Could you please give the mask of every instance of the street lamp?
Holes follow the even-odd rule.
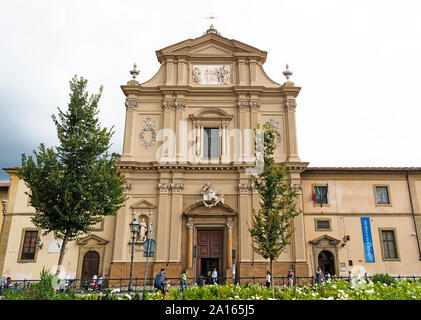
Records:
[[[132,281],[133,267],[134,249],[136,233],[138,232],[140,223],[137,220],[136,222],[136,217],[134,212],[133,219],[133,220],[130,224],[130,230],[132,234],[132,242],[131,261],[130,276],[129,285],[129,289],[128,287],[129,294],[131,293],[132,289]]]

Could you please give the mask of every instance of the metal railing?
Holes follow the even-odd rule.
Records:
[[[98,286],[98,281],[93,281],[93,279],[61,279],[57,286],[57,292],[67,292],[72,290],[80,294],[96,292],[104,292],[108,289],[120,293],[129,293],[129,278],[104,278],[101,287]],[[133,294],[146,292],[151,293],[155,291],[154,284],[154,278],[147,278],[145,289],[144,285],[145,278],[132,278],[132,288],[131,293]],[[265,277],[236,277],[235,279],[231,278],[220,278],[218,282],[220,284],[227,282],[243,285],[249,284],[265,286]],[[32,284],[40,282],[42,280],[14,280],[12,288],[0,288],[0,294],[3,294],[4,290],[20,291],[29,289]],[[305,277],[301,276],[296,276],[293,281],[293,285],[299,286],[306,285],[313,285],[317,283],[316,278],[309,276]],[[168,283],[165,289],[175,288],[180,289],[180,278],[167,278]],[[398,275],[399,276],[389,276],[397,280],[421,281],[421,276],[414,275],[410,276]],[[288,277],[284,276],[276,277],[272,277],[275,286],[284,286],[288,285]],[[211,284],[210,278],[200,277],[197,280],[197,285],[200,286]],[[329,281],[340,280],[348,281],[349,277],[332,277],[329,279],[323,279],[323,282]],[[195,283],[192,278],[186,281],[189,288]],[[373,276],[362,276],[361,279],[369,280]]]

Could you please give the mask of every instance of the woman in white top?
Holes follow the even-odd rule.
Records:
[[[212,280],[212,284],[216,284],[217,283],[217,279],[218,275],[216,268],[214,268],[211,275]]]

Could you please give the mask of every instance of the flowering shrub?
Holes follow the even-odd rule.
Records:
[[[418,281],[412,281],[404,280],[395,282],[390,285],[380,282],[374,282],[357,279],[350,283],[346,281],[338,280],[323,284],[317,284],[313,286],[287,286],[275,287],[275,299],[278,300],[421,300],[421,283]],[[165,297],[159,292],[145,295],[145,299],[150,300],[158,300],[162,299],[171,300],[272,300],[272,289],[257,285],[239,285],[227,284],[219,286],[217,285],[201,286],[203,287],[194,286],[188,289],[183,293],[176,289],[170,289]]]
[[[120,293],[118,289],[111,290],[107,289],[104,293],[99,293],[95,292],[88,294],[81,295],[73,293],[69,294],[62,293],[58,294],[51,293],[48,289],[48,295],[43,294],[42,296],[38,294],[33,295],[31,290],[4,295],[4,299],[23,300],[43,299],[64,300],[139,300],[144,298],[146,300],[274,300],[272,299],[281,300],[421,300],[421,282],[408,280],[396,281],[390,284],[379,281],[375,282],[370,280],[354,279],[351,283],[341,280],[334,280],[328,283],[318,284],[311,286],[275,286],[273,298],[271,289],[260,285],[236,285],[230,284],[220,285],[210,285],[200,287],[196,285],[182,292],[175,288],[171,288],[164,297],[160,291],[156,290],[152,293],[137,293],[132,296],[126,294]]]

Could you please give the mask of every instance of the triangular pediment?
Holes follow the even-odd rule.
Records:
[[[100,245],[106,245],[109,241],[102,238],[96,235],[92,234],[78,240],[77,243],[80,245],[85,245],[91,243],[91,244]]]
[[[230,54],[232,53],[231,48],[223,47],[223,46],[212,43],[208,43],[207,45],[199,45],[195,47],[191,48],[190,53],[192,54],[213,55],[225,55]]]
[[[131,204],[131,209],[152,209],[156,208],[156,206],[146,200],[143,199],[139,201],[132,205]]]
[[[161,62],[165,56],[174,56],[185,55],[193,57],[198,56],[198,57],[206,55],[213,56],[251,56],[255,58],[261,59],[263,64],[268,53],[236,40],[231,40],[216,34],[207,34],[195,39],[190,39],[180,42],[157,51],[156,53],[159,61]]]
[[[313,240],[309,241],[311,244],[316,245],[326,244],[335,245],[339,244],[341,241],[332,237],[327,235],[323,235]]]

